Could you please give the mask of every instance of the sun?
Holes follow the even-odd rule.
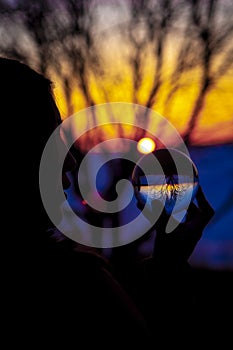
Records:
[[[155,150],[156,146],[155,142],[150,138],[143,138],[138,141],[137,148],[140,153],[147,154],[153,152]]]

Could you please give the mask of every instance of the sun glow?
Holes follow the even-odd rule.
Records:
[[[140,153],[146,154],[150,153],[154,151],[156,147],[155,142],[150,138],[143,138],[141,139],[140,139],[138,143],[137,148]]]

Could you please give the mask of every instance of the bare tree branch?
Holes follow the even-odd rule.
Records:
[[[193,24],[198,35],[201,47],[201,63],[200,67],[202,70],[202,77],[201,77],[199,93],[197,97],[191,113],[187,129],[184,138],[185,142],[189,145],[191,136],[205,104],[206,98],[209,92],[214,86],[222,74],[225,74],[230,67],[233,59],[231,48],[227,53],[221,52],[221,62],[220,67],[215,73],[214,67],[220,48],[224,47],[226,43],[232,35],[232,23],[230,22],[225,23],[224,30],[224,35],[216,30],[218,18],[218,10],[219,0],[209,0],[205,2],[205,7],[201,6],[204,4],[199,0],[192,0],[191,3],[192,24]],[[233,9],[230,6],[231,14]]]

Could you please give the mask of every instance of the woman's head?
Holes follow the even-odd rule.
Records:
[[[29,217],[34,219],[34,226],[45,227],[49,222],[41,201],[39,187],[39,169],[41,156],[47,141],[52,133],[62,122],[59,111],[54,98],[51,81],[30,67],[16,60],[5,58],[0,58],[0,72],[1,82],[0,86],[1,106],[1,120],[5,143],[4,148],[4,169],[6,167],[8,188],[8,199],[9,203],[8,207],[13,208],[14,216],[16,212],[21,216],[22,222]],[[55,148],[54,153],[54,157],[60,157]],[[57,179],[54,179],[55,186]]]
[[[32,154],[35,159],[36,155],[38,163],[46,142],[53,131],[61,122],[59,111],[55,103],[53,93],[51,81],[28,66],[16,60],[5,58],[0,58],[1,90],[1,104],[6,108],[1,108],[4,113],[3,118],[5,123],[10,126],[10,131],[9,135],[14,135],[13,144],[18,151],[21,151],[21,147],[27,145],[27,149]],[[22,148],[24,155],[26,150]]]

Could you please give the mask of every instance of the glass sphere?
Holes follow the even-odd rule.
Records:
[[[134,188],[135,195],[140,204],[143,205],[147,204],[150,209],[152,209],[151,204],[153,200],[159,200],[164,205],[165,209],[168,214],[180,212],[187,209],[190,203],[195,197],[199,183],[198,172],[196,167],[191,158],[182,152],[175,149],[159,149],[151,153],[141,157],[135,166],[132,175],[132,181]]]

